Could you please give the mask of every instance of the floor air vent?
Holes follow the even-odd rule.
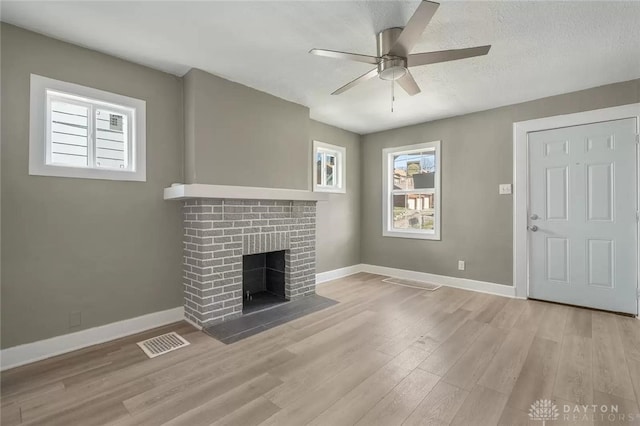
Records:
[[[153,358],[191,344],[178,334],[174,332],[170,332],[138,343],[136,344],[146,353],[149,358]]]
[[[383,282],[387,282],[389,283],[418,288],[430,291],[434,291],[440,288],[442,286],[420,281],[406,279],[394,278],[388,278],[383,280]]]

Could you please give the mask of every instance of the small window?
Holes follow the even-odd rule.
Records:
[[[336,146],[324,143],[315,140],[313,144],[314,149],[313,164],[313,177],[314,191],[319,192],[331,192],[342,193],[346,192],[345,179],[345,173],[346,151],[344,147]]]
[[[422,144],[388,149],[383,150],[384,201],[383,205],[383,235],[393,237],[428,239],[440,240],[440,141]]]
[[[140,100],[69,83],[32,75],[31,85],[30,152],[29,174],[36,175],[121,180],[146,181],[145,152],[145,102]]]

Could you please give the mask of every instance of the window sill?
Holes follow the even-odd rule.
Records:
[[[342,188],[329,188],[319,187],[315,187],[313,192],[333,193],[342,193],[342,194],[346,193],[346,189]]]
[[[440,235],[435,233],[427,233],[411,232],[395,231],[383,230],[383,236],[386,237],[402,238],[411,239],[436,240],[438,241],[441,240]]]
[[[40,164],[30,164],[29,171],[29,175],[38,176],[59,177],[76,178],[93,179],[127,181],[133,181],[146,182],[146,173],[141,171],[138,172],[114,170],[73,167],[56,166]]]

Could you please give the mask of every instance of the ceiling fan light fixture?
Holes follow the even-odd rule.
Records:
[[[380,79],[388,81],[398,80],[406,75],[408,71],[406,65],[406,61],[401,58],[394,58],[381,61],[378,65],[378,74]]]

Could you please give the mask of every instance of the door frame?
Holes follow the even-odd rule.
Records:
[[[517,122],[513,123],[513,159],[514,163],[513,178],[514,187],[513,214],[513,279],[516,297],[521,298],[527,298],[529,293],[529,235],[527,231],[528,217],[529,183],[528,158],[528,133],[533,132],[621,119],[636,118],[636,134],[640,134],[640,103],[625,105],[595,110]],[[640,212],[640,149],[636,148],[636,191],[638,192],[636,209]],[[640,257],[640,225],[637,225],[636,240],[636,256]],[[640,290],[640,258],[636,265],[636,277],[637,295]],[[637,296],[637,302],[636,314],[640,314],[640,297]]]

